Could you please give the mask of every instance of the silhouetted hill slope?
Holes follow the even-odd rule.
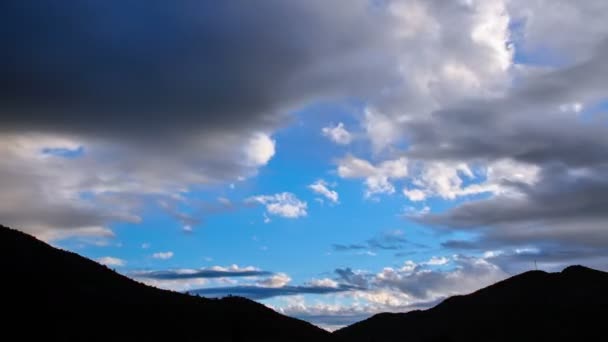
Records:
[[[206,299],[154,288],[136,282],[97,263],[73,253],[56,249],[28,235],[0,225],[0,308],[2,312],[0,320],[0,340],[9,341],[221,341],[325,341],[330,338],[330,334],[308,323],[281,315],[258,303],[242,298]]]
[[[548,273],[540,271],[531,271],[513,277],[468,295],[451,297],[432,309],[401,314],[379,314],[333,333],[336,340],[353,342],[360,341],[370,342],[399,341],[415,342],[420,341],[594,341],[608,340],[608,273],[579,266],[571,266],[558,273]]]

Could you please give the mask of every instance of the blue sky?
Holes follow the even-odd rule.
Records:
[[[451,295],[468,293],[534,266],[553,271],[575,263],[608,270],[606,215],[608,156],[607,75],[608,5],[601,1],[523,0],[424,1],[418,0],[264,1],[255,4],[202,1],[176,4],[168,2],[8,4],[0,8],[12,18],[0,24],[0,41],[7,50],[0,72],[9,76],[0,81],[0,137],[0,222],[110,266],[121,273],[154,286],[212,296],[235,294],[258,300],[283,313],[332,329],[381,312],[426,308]]]

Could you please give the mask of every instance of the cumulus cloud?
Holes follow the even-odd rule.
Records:
[[[339,195],[336,191],[329,188],[331,185],[324,181],[325,180],[320,179],[309,185],[308,188],[312,190],[314,192],[321,195],[333,203],[338,203],[339,201]]]
[[[257,133],[259,134],[254,135],[246,146],[245,152],[247,160],[251,165],[256,166],[264,165],[274,156],[275,152],[275,140],[270,139],[268,135],[261,133]]]
[[[286,192],[270,195],[261,195],[248,198],[246,202],[253,203],[259,203],[265,206],[268,214],[293,219],[306,216],[307,214],[307,203],[298,199],[293,193]]]
[[[608,131],[600,104],[604,102],[607,76],[608,30],[601,23],[608,7],[594,0],[581,4],[565,1],[540,1],[536,2],[491,0],[459,2],[419,1],[388,2],[387,10],[400,19],[397,32],[408,52],[399,55],[401,68],[396,81],[384,89],[381,95],[368,102],[361,121],[377,161],[373,163],[355,156],[348,156],[339,161],[337,170],[340,177],[363,180],[367,195],[395,192],[396,187],[402,184],[402,194],[412,202],[421,202],[433,197],[449,201],[461,198],[456,207],[444,213],[418,212],[411,216],[419,222],[446,229],[473,233],[478,239],[468,242],[480,249],[533,245],[552,254],[560,248],[589,256],[589,246],[599,249],[607,238],[602,229],[608,221],[598,210],[607,194],[603,192],[607,161]],[[407,173],[397,176],[380,170],[379,165],[406,159]],[[454,24],[460,28],[458,33],[453,32]],[[466,241],[452,241],[465,246]]]
[[[395,188],[391,181],[397,179],[405,178],[408,174],[408,167],[407,160],[403,158],[385,161],[377,165],[373,165],[369,161],[357,158],[353,156],[348,156],[340,160],[339,159],[337,172],[340,177],[350,179],[356,179],[361,178],[365,180],[366,190],[365,195],[368,197],[378,194],[391,194],[395,192]]]
[[[107,256],[106,257],[102,257],[95,260],[101,264],[112,267],[113,266],[117,267],[121,267],[126,265],[126,261],[123,260],[119,258]]]
[[[165,260],[171,259],[174,255],[175,254],[171,251],[166,251],[168,252],[157,252],[152,254],[152,257],[156,259]]]
[[[436,256],[421,262],[407,261],[398,267],[386,267],[378,272],[340,268],[335,270],[337,283],[354,286],[350,291],[335,294],[329,293],[324,295],[333,298],[322,302],[306,300],[303,296],[285,297],[273,302],[272,307],[280,312],[313,322],[318,325],[334,329],[356,322],[381,312],[403,312],[430,308],[449,296],[469,293],[506,278],[509,274],[496,264],[497,259],[487,258],[477,258],[455,255],[450,257]]]
[[[509,275],[498,266],[483,258],[477,258],[456,255],[450,258],[442,257],[433,257],[427,261],[419,263],[407,261],[400,267],[386,267],[377,273],[372,273],[361,271],[356,272],[349,269],[339,269],[335,271],[339,278],[347,284],[357,285],[367,289],[356,294],[358,296],[376,304],[385,304],[393,307],[406,306],[415,304],[426,305],[453,295],[468,293],[506,278]],[[446,269],[436,269],[436,266],[451,265]]]
[[[347,145],[351,143],[353,139],[352,134],[344,128],[344,124],[341,122],[334,126],[330,126],[322,128],[322,134],[334,142],[341,145]]]

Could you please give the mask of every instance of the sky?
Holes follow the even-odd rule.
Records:
[[[278,311],[331,330],[385,311],[400,312],[430,307],[448,296],[467,293],[535,267],[552,272],[576,263],[608,271],[608,25],[608,2],[597,0],[318,0],[204,1],[19,1],[2,1],[0,28],[0,187],[0,223],[25,231],[55,246],[77,252],[149,285],[211,297],[240,295],[262,302]]]

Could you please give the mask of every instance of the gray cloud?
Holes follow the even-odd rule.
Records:
[[[584,122],[580,117],[570,112],[563,112],[558,109],[561,104],[574,102],[591,103],[601,100],[605,94],[603,90],[607,84],[608,66],[606,59],[608,52],[608,44],[603,44],[592,58],[564,69],[559,69],[523,80],[524,84],[511,90],[505,97],[495,100],[481,100],[469,101],[433,113],[431,120],[425,119],[408,124],[406,129],[414,145],[408,155],[421,158],[468,160],[495,160],[503,158],[509,158],[532,164],[539,164],[559,162],[574,167],[592,165],[606,160],[606,147],[608,147],[608,127]]]
[[[582,260],[593,255],[604,253],[608,240],[606,208],[608,196],[606,173],[608,169],[608,127],[602,113],[608,84],[608,32],[596,26],[579,23],[576,27],[577,36],[584,36],[584,50],[562,55],[568,60],[556,67],[526,72],[518,75],[513,86],[498,97],[466,99],[444,106],[428,115],[416,117],[400,125],[400,132],[407,137],[410,148],[405,154],[412,159],[423,162],[447,161],[464,163],[482,168],[501,160],[517,161],[524,167],[538,169],[536,180],[517,181],[515,173],[498,181],[501,191],[482,198],[466,201],[442,213],[428,213],[409,217],[418,222],[436,227],[443,231],[465,231],[478,236],[472,241],[449,240],[442,246],[457,249],[491,250],[531,246],[541,249],[541,254],[564,260]],[[566,5],[576,9],[574,15],[587,15],[592,23],[608,11],[608,7],[594,1],[579,5]],[[552,33],[550,39],[556,53],[580,44]],[[536,16],[531,27],[523,26],[522,31],[561,26],[556,22],[540,22],[557,18]],[[567,104],[579,104],[575,111]],[[551,3],[550,11],[559,8]],[[519,6],[526,6],[520,2],[513,2]]]
[[[377,313],[384,312],[404,312],[420,309],[426,309],[434,306],[449,296],[469,293],[501,280],[510,275],[493,262],[498,259],[475,258],[456,255],[450,258],[440,258],[436,257],[421,263],[405,262],[402,267],[385,267],[379,272],[375,273],[367,271],[354,271],[350,268],[335,269],[340,282],[356,287],[342,296],[357,299],[358,305],[322,304],[307,303],[303,298],[277,308],[279,312],[332,328],[353,323]],[[437,260],[442,260],[442,266],[438,268]]]
[[[227,287],[207,288],[199,289],[191,291],[192,293],[210,297],[220,297],[229,295],[242,296],[250,299],[259,300],[280,296],[290,296],[304,294],[327,294],[351,291],[356,289],[355,286],[341,284],[336,287],[323,286],[307,285],[295,286],[287,285],[279,287],[273,287],[251,286],[247,285]]]
[[[137,217],[137,204],[116,218],[117,203],[140,199],[143,195],[163,197],[220,182],[232,182],[241,177],[250,177],[274,155],[274,144],[269,135],[290,120],[288,112],[316,101],[363,95],[377,91],[386,80],[391,79],[394,54],[386,50],[386,13],[372,8],[366,0],[326,2],[318,0],[299,2],[267,0],[253,6],[241,2],[187,1],[176,3],[137,0],[126,3],[118,1],[85,1],[74,3],[7,2],[0,5],[5,18],[0,25],[0,42],[6,51],[0,63],[0,144],[6,147],[31,146],[28,150],[0,151],[0,184],[12,201],[2,201],[0,212],[12,213],[3,222],[40,236],[68,236],[87,230],[107,231],[109,223]],[[63,150],[81,150],[77,157],[69,158],[56,155],[38,159],[43,150]],[[180,213],[176,219],[196,225],[200,218]],[[114,196],[114,204],[101,201],[99,196],[110,193]],[[74,181],[66,185],[67,171]],[[85,196],[90,205],[78,203]]]
[[[338,277],[338,279],[348,284],[351,284],[358,287],[363,288],[369,288],[369,279],[368,274],[358,271],[354,271],[348,267],[346,268],[339,268],[334,271]]]
[[[166,270],[160,271],[136,272],[129,275],[138,278],[142,278],[162,280],[195,279],[207,279],[220,278],[243,277],[248,277],[272,275],[272,272],[260,270],[236,269],[237,270],[229,269],[203,269],[199,270],[189,270],[185,272],[181,270]]]
[[[357,244],[333,244],[332,247],[334,251],[342,252],[349,251],[372,250],[387,250],[391,251],[402,250],[408,247],[423,248],[427,248],[427,246],[412,242],[405,238],[403,233],[401,230],[385,231],[372,238],[367,240],[363,243]]]
[[[381,38],[382,21],[374,21],[366,1],[328,3],[323,1],[291,2],[268,0],[252,6],[240,2],[188,1],[177,3],[158,1],[104,2],[88,1],[71,4],[56,2],[47,3],[15,2],[3,4],[2,10],[6,17],[2,24],[0,40],[6,51],[2,64],[1,126],[3,131],[47,131],[106,136],[158,142],[157,136],[186,139],[204,132],[238,132],[238,127],[248,130],[268,130],[280,121],[280,114],[287,108],[317,95],[344,94],[345,87],[350,84],[372,89],[368,82],[353,82],[353,70],[368,81],[379,78],[374,74],[381,70],[370,47],[374,39]]]
[[[439,227],[466,230],[478,234],[478,241],[446,241],[443,246],[453,248],[470,248],[482,250],[499,249],[503,246],[531,245],[548,249],[547,253],[559,249],[572,250],[577,249],[581,251],[581,256],[585,255],[590,247],[603,251],[608,244],[608,234],[605,229],[608,217],[605,209],[608,205],[608,181],[605,176],[608,164],[577,170],[573,170],[561,165],[544,168],[538,183],[531,185],[518,184],[519,195],[515,196],[500,195],[486,199],[466,203],[440,214],[432,214],[417,218],[421,222]]]

